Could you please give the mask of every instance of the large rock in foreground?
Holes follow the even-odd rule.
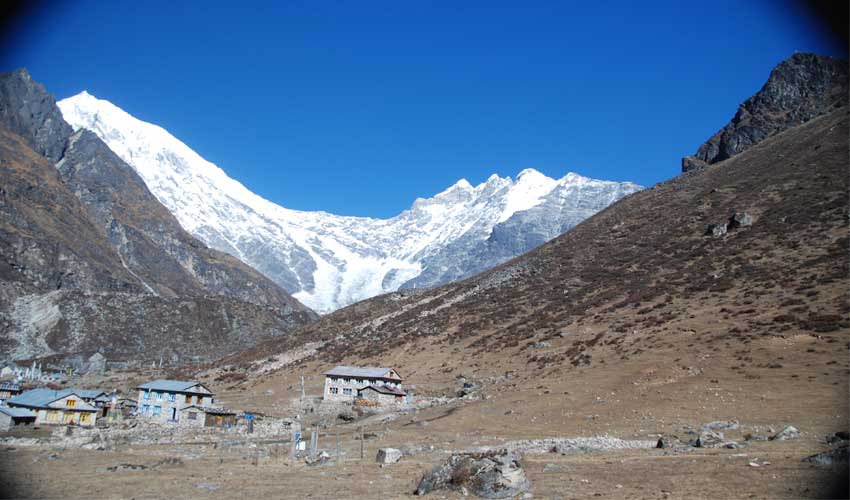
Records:
[[[454,454],[446,462],[425,475],[421,480],[415,492],[416,495],[423,495],[439,489],[450,489],[458,491],[467,491],[480,497],[492,499],[512,498],[530,489],[530,482],[525,475],[516,452],[500,451],[477,454]]]

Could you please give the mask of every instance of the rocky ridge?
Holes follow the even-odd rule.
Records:
[[[136,173],[91,132],[75,132],[64,122],[51,95],[24,70],[0,74],[0,169],[3,173],[0,206],[5,215],[0,230],[0,273],[4,274],[0,295],[0,324],[4,332],[0,355],[14,359],[102,351],[107,357],[125,359],[150,351],[169,360],[196,357],[208,359],[229,354],[316,318],[314,314],[262,275],[229,255],[210,249],[182,229],[172,214],[157,201]]]
[[[834,110],[848,105],[848,61],[814,54],[797,53],[779,64],[771,73],[768,80],[759,92],[740,105],[732,121],[699,147],[695,155],[684,157],[682,161],[682,172],[695,170],[730,158],[771,136]]]

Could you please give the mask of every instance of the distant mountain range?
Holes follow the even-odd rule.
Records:
[[[515,180],[494,175],[476,187],[462,180],[431,198],[417,199],[409,209],[390,219],[339,216],[327,213],[290,210],[259,197],[162,128],[137,119],[112,104],[84,92],[58,102],[65,120],[76,130],[88,129],[137,172],[157,199],[174,214],[182,227],[211,247],[229,253],[261,272],[314,311],[325,312],[380,294],[406,288],[430,287],[462,279],[490,268],[534,248],[560,234],[619,199],[643,189],[634,183],[595,180],[571,173],[556,181],[530,168],[521,172]]]

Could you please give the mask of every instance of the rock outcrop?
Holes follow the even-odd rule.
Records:
[[[781,63],[772,71],[768,80],[761,90],[739,106],[738,110],[731,122],[700,146],[695,155],[682,158],[682,171],[687,172],[700,169],[738,154],[768,137],[848,105],[848,61],[811,54],[797,53]]]
[[[147,353],[173,361],[195,356],[206,359],[224,356],[313,320],[316,315],[258,272],[229,255],[211,249],[185,231],[170,212],[153,196],[139,176],[90,131],[75,132],[64,122],[52,96],[23,70],[0,75],[0,279],[0,358],[23,359],[51,355],[86,354],[100,351],[114,359],[125,359]]]

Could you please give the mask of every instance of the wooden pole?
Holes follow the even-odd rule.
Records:
[[[362,425],[359,429],[360,433],[360,459],[362,460],[364,457],[364,436],[363,429]]]
[[[339,435],[339,431],[340,430],[336,429],[335,438],[336,436],[336,460],[338,466],[340,459],[340,450]]]

